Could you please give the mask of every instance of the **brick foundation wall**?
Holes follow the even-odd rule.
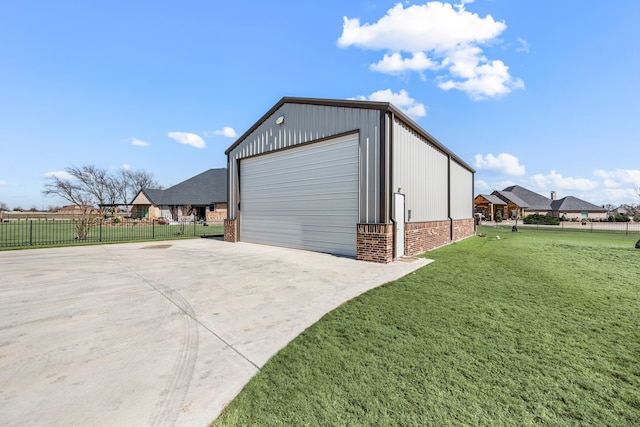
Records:
[[[405,254],[409,256],[417,255],[446,245],[455,241],[461,240],[474,234],[475,230],[474,219],[468,219],[449,221],[450,220],[441,221],[410,223],[405,223]],[[451,239],[451,227],[453,230],[453,239]]]
[[[450,221],[445,221],[422,222],[416,223],[405,223],[405,255],[410,256],[421,254],[428,251],[445,245],[450,243]]]
[[[458,241],[466,238],[475,234],[475,226],[474,219],[465,219],[461,220],[453,220],[453,241]]]
[[[357,238],[356,259],[358,260],[382,263],[391,263],[393,260],[393,224],[357,224]]]
[[[234,243],[238,241],[237,224],[237,219],[224,219],[224,241],[229,242],[234,242]]]

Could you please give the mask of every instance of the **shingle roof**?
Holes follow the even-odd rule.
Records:
[[[492,204],[497,205],[506,205],[506,202],[501,199],[497,196],[492,194],[486,195],[488,194],[480,194],[480,196],[484,198],[489,202]]]
[[[510,192],[504,191],[500,191],[496,190],[493,194],[502,199],[502,200],[509,201],[520,207],[528,207],[528,203],[523,200],[515,194]]]
[[[604,208],[585,201],[572,196],[569,196],[553,201],[551,205],[554,211],[578,211],[601,212],[607,212]]]
[[[227,168],[211,169],[204,172],[175,185],[164,190],[152,189],[144,189],[142,190],[152,204],[157,206],[164,205],[184,205],[201,206],[219,203],[227,202]]]
[[[520,186],[514,185],[504,189],[501,193],[506,195],[513,202],[522,207],[526,207],[530,210],[539,211],[547,211],[551,210],[551,199]],[[511,198],[515,196],[525,203],[521,205]]]

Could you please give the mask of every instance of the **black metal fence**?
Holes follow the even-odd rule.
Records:
[[[219,236],[223,235],[224,227],[222,222],[209,223],[194,221],[167,222],[163,220],[107,219],[100,218],[96,219],[78,218],[72,220],[50,219],[18,219],[4,220],[0,222],[0,248],[11,248],[64,245],[154,240],[165,240],[169,239]]]
[[[640,222],[595,222],[585,221],[584,223],[580,222],[561,221],[558,225],[553,225],[538,223],[525,224],[519,221],[517,225],[517,229],[532,229],[544,231],[569,232],[598,233],[612,233],[630,235],[640,235]],[[515,221],[507,221],[498,223],[492,222],[482,222],[483,225],[493,226],[510,229],[515,225]]]

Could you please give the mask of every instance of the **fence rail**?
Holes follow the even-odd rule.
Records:
[[[170,222],[151,220],[139,220],[127,219],[119,220],[99,218],[91,220],[78,218],[76,219],[5,219],[0,222],[0,248],[12,248],[76,244],[102,243],[153,240],[162,240],[182,238],[219,236],[223,234],[224,227],[222,222],[206,223],[194,221]]]
[[[538,223],[526,224],[518,222],[517,227],[524,230],[528,229],[532,229],[544,231],[567,232],[598,233],[612,233],[630,235],[640,235],[640,222],[572,222],[562,221],[557,225],[551,225]],[[481,222],[484,225],[510,229],[515,225],[515,221],[505,221],[500,223],[490,222]]]

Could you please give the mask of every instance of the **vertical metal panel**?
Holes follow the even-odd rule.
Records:
[[[357,108],[289,103],[285,103],[262,123],[229,153],[229,167],[230,189],[238,188],[237,160],[274,151],[356,130],[359,132],[360,172],[359,222],[380,222],[380,216],[380,135],[380,110]],[[229,195],[228,218],[237,218],[238,195],[231,190]],[[276,119],[284,115],[284,122],[280,125],[276,124]]]
[[[295,149],[271,153],[242,160],[241,182],[242,208],[240,214],[241,241],[354,256],[356,255],[356,226],[358,219],[358,134],[352,134],[314,144],[308,144]]]
[[[451,215],[452,219],[467,219],[473,217],[473,173],[452,159],[451,162]]]
[[[410,221],[417,222],[444,220],[448,219],[448,156],[408,127],[402,121],[394,120],[393,127],[393,184],[393,191],[405,194],[405,208],[411,211]]]

